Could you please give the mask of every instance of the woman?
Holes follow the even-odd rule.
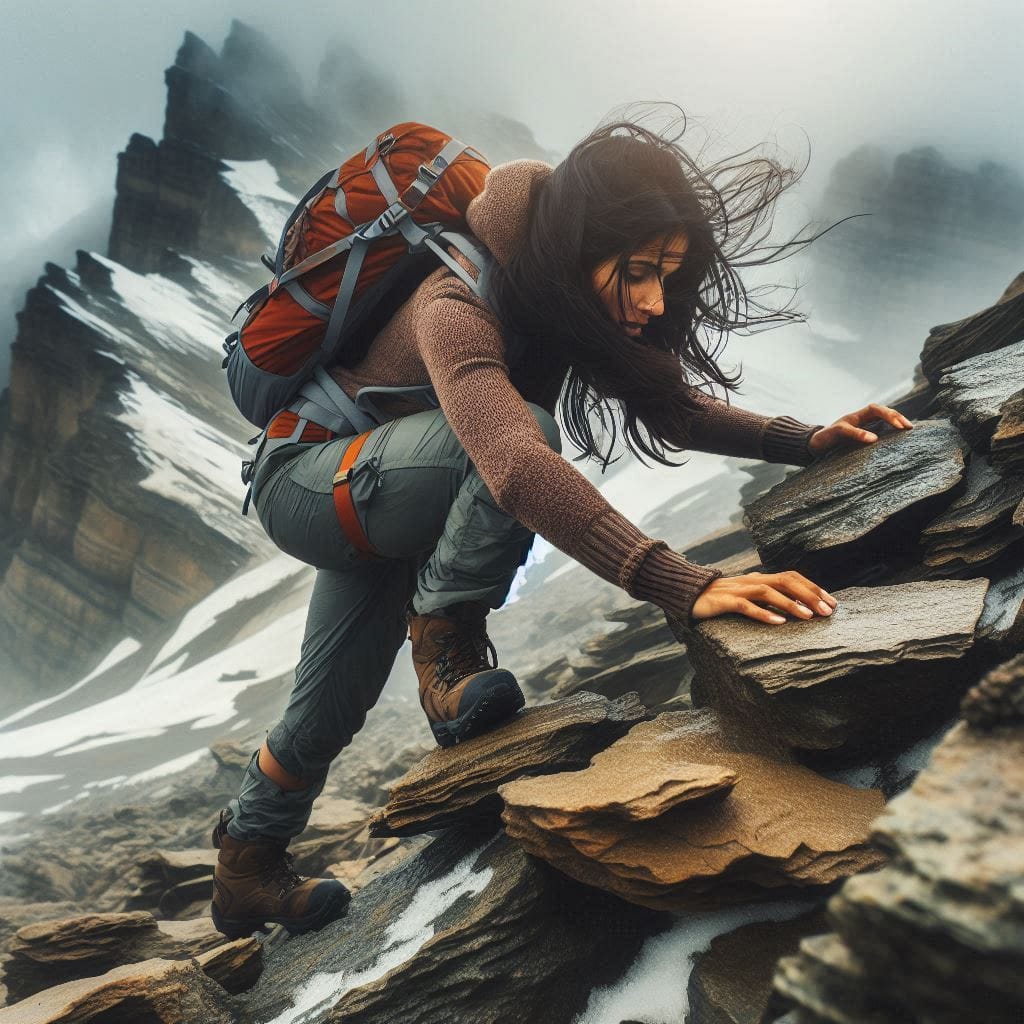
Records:
[[[627,520],[564,458],[554,414],[559,395],[566,432],[583,454],[608,462],[620,415],[625,442],[634,453],[673,466],[666,453],[694,449],[801,466],[843,441],[870,443],[877,438],[860,424],[879,418],[902,430],[911,424],[895,410],[872,404],[825,426],[747,412],[695,390],[689,376],[734,390],[740,379],[722,373],[700,336],[796,318],[794,313],[761,307],[744,289],[736,268],[773,262],[807,241],[796,239],[774,248],[763,245],[775,200],[799,175],[763,158],[727,162],[701,171],[676,143],[630,122],[617,122],[592,132],[556,167],[526,159],[495,167],[467,213],[468,225],[497,261],[487,303],[445,266],[432,273],[378,334],[362,362],[330,372],[350,397],[363,386],[432,384],[441,408],[420,412],[398,402],[386,411],[395,418],[360,438],[349,485],[356,519],[343,526],[333,500],[333,478],[353,437],[325,440],[315,430],[263,457],[256,469],[252,496],[262,524],[278,547],[318,568],[294,689],[284,713],[250,763],[240,792],[213,832],[219,849],[212,916],[221,932],[239,936],[274,920],[297,932],[320,926],[343,913],[349,893],[337,880],[298,878],[285,847],[303,829],[332,761],[363,725],[408,634],[423,708],[439,743],[446,746],[494,727],[524,705],[515,677],[498,663],[486,630],[487,611],[501,607],[536,533],[636,599],[652,601],[681,623],[735,612],[766,623],[831,614],[836,599],[796,571],[724,577],[720,570],[692,563]],[[593,415],[611,433],[603,447],[595,435]],[[507,338],[524,354],[513,364]]]

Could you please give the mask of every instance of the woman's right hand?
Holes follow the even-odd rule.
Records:
[[[762,622],[780,624],[789,620],[765,606],[770,605],[779,610],[805,620],[830,614],[837,604],[836,599],[797,571],[784,571],[776,573],[753,572],[737,576],[725,576],[714,579],[699,595],[692,608],[691,616],[694,621],[731,613],[738,613]]]

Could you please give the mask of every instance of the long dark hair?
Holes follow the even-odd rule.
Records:
[[[775,202],[804,172],[750,150],[701,166],[677,143],[686,128],[685,114],[674,103],[681,123],[676,135],[660,134],[626,118],[601,125],[575,146],[531,197],[525,243],[512,255],[505,270],[496,267],[492,293],[504,328],[522,338],[531,357],[568,368],[561,393],[561,418],[568,437],[582,452],[575,461],[593,456],[608,465],[621,418],[624,440],[637,457],[647,456],[664,465],[678,465],[664,455],[689,447],[688,420],[699,407],[690,389],[706,383],[737,391],[742,376],[726,374],[714,360],[730,331],[746,332],[804,318],[787,304],[775,307],[761,303],[761,289],[747,289],[738,272],[743,268],[770,264],[796,251],[820,235],[770,242]],[[663,236],[685,233],[689,244],[680,269],[665,278],[664,315],[650,319],[638,338],[630,336],[608,316],[590,281],[593,270],[603,261],[618,256],[620,301],[623,297],[630,254]],[[594,419],[610,440],[602,452],[594,432]]]

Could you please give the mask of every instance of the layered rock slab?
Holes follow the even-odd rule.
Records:
[[[529,708],[499,728],[449,748],[434,749],[392,787],[387,805],[370,820],[370,834],[374,837],[412,835],[429,831],[454,822],[496,814],[502,805],[497,793],[499,786],[523,774],[549,774],[586,767],[592,755],[626,733],[632,724],[643,718],[646,710],[633,693],[613,701],[594,693],[582,693],[561,702]]]
[[[9,944],[10,959],[5,963],[3,976],[11,1001],[19,1000],[60,983],[101,974],[115,967],[155,958],[175,959],[191,957],[222,944],[224,940],[208,920],[193,922],[172,922],[162,927],[148,912],[90,914],[28,925],[20,929]]]
[[[269,1020],[291,1006],[291,1018],[307,1024],[326,1020],[357,1024],[460,1024],[489,1021],[534,1021],[538,1024],[563,1024],[584,1011],[592,988],[618,977],[635,958],[645,938],[671,925],[672,920],[570,882],[499,833],[453,827],[389,873],[375,879],[353,897],[346,917],[315,933],[294,938],[268,958],[261,980],[246,997],[246,1008],[255,1020]]]
[[[980,451],[987,451],[1000,419],[1002,406],[1020,390],[1020,383],[1024,376],[1024,340],[996,351],[977,356],[953,366],[942,375],[937,386],[937,398],[942,407],[946,410],[973,447]]]
[[[890,570],[918,562],[920,530],[963,492],[967,444],[948,419],[918,421],[910,431],[878,430],[879,441],[848,451],[834,450],[815,463],[790,476],[747,507],[743,517],[767,571],[797,570],[828,589],[880,578]]]
[[[933,328],[922,349],[921,362],[923,372],[932,383],[937,383],[945,370],[972,357],[997,350],[1024,339],[1024,291],[1020,286],[1020,274],[995,304],[959,321]]]
[[[87,1024],[92,1021],[110,1024],[133,1022],[140,1024],[180,1024],[200,1021],[204,1024],[234,1024],[238,1019],[230,996],[193,961],[172,961],[150,958],[144,962],[117,967],[101,976],[86,978],[61,984],[29,997],[0,1013],[1,1024]]]
[[[965,719],[951,728],[909,790],[891,801],[872,829],[871,844],[891,857],[884,870],[848,880],[827,906],[836,931],[803,944],[797,957],[780,961],[774,987],[799,1007],[800,1022],[835,1021],[829,1008],[840,1005],[853,1020],[861,1008],[870,1007],[878,1020],[925,1020],[939,1024],[959,1024],[964,1021],[1017,1021],[1024,1015],[1024,657],[1019,657],[989,673],[963,700]]]
[[[988,459],[975,453],[971,457],[966,478],[966,491],[939,516],[923,529],[922,538],[926,546],[922,562],[935,573],[944,575],[977,574],[981,567],[1001,559],[1005,550],[1024,540],[1024,528],[1012,524],[1014,510],[1024,498],[1024,475],[1006,475],[996,471]]]
[[[904,748],[954,713],[965,688],[962,658],[973,646],[976,625],[982,613],[988,583],[987,579],[915,582],[881,587],[853,587],[833,592],[839,603],[831,615],[771,626],[740,616],[722,616],[702,621],[687,633],[690,658],[696,674],[690,690],[695,706],[711,706],[729,718],[749,722],[795,750],[830,752],[823,762],[839,764],[869,752]]]
[[[991,440],[991,458],[993,467],[1003,475],[1024,474],[1024,387],[1005,401],[1000,407],[1000,418]]]
[[[524,779],[500,787],[506,833],[528,851],[574,879],[653,909],[688,912],[780,895],[782,889],[822,886],[883,863],[883,856],[865,846],[870,824],[885,802],[880,791],[855,789],[826,779],[801,766],[777,762],[728,738],[714,711],[668,712],[634,727],[628,735],[594,757],[591,769],[548,778]]]

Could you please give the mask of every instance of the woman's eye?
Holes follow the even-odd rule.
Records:
[[[627,275],[627,280],[634,283],[639,282],[645,279],[646,275],[646,271],[630,271]]]

